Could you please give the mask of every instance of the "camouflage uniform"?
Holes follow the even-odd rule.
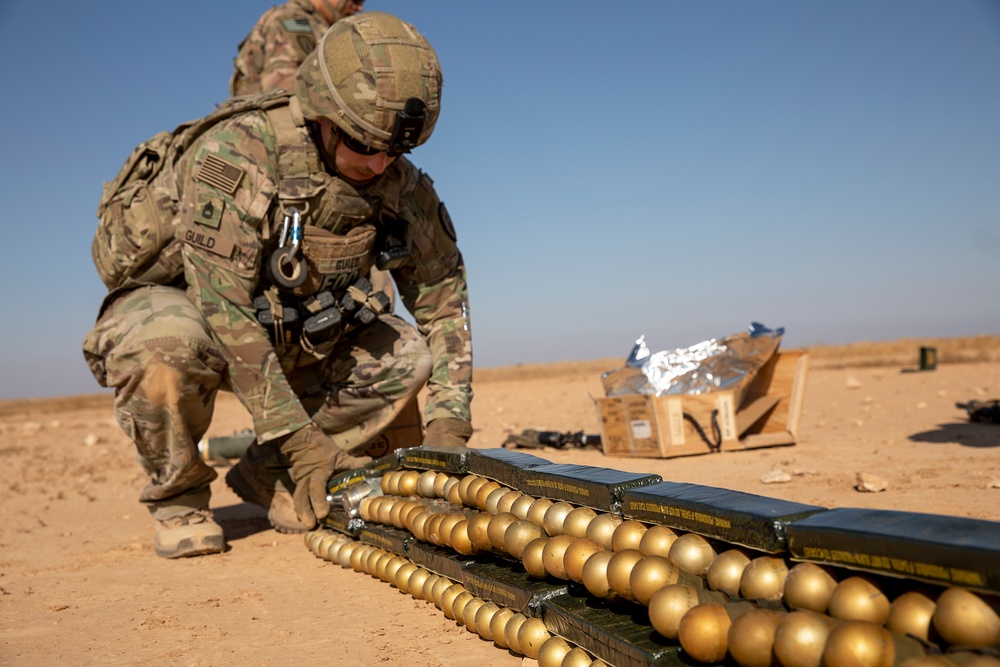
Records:
[[[290,0],[284,4],[273,7],[263,14],[246,38],[240,43],[237,56],[234,60],[234,71],[230,81],[230,95],[254,95],[284,89],[290,91],[294,89],[294,77],[299,66],[313,49],[325,30],[331,25],[317,10],[310,0]],[[341,9],[347,0],[343,0],[337,4]]]
[[[229,86],[230,96],[246,96],[270,93],[281,89],[292,91],[298,67],[315,48],[317,42],[330,25],[310,0],[290,0],[284,4],[273,7],[263,14],[249,34],[239,45]],[[377,290],[385,292],[390,300],[390,310],[394,309],[397,298],[394,285],[387,272],[373,269],[370,277]],[[338,21],[349,11],[348,5],[361,6],[352,0],[329,0],[330,9]]]
[[[272,443],[313,422],[342,449],[360,451],[427,382],[429,389],[424,418],[470,420],[472,358],[465,269],[448,215],[429,178],[401,156],[377,180],[357,189],[326,169],[305,121],[294,121],[301,151],[289,168],[270,114],[251,110],[223,120],[200,135],[188,149],[154,178],[151,187],[171,194],[178,206],[174,244],[181,244],[183,274],[163,284],[135,286],[108,299],[95,327],[84,340],[84,352],[99,383],[116,389],[116,417],[127,434],[135,441],[141,463],[152,478],[139,497],[159,519],[207,499],[207,485],[217,476],[198,456],[196,444],[208,428],[218,389],[231,389],[251,414],[260,444]],[[417,323],[418,330],[390,313],[310,352],[297,344],[275,344],[257,318],[253,301],[269,284],[263,268],[277,241],[284,219],[282,208],[292,199],[305,210],[304,223],[342,235],[367,223],[378,227],[388,218],[405,221],[411,261],[392,272],[403,301]]]

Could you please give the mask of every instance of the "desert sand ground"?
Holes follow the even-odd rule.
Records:
[[[522,657],[495,646],[444,617],[432,603],[417,600],[372,577],[318,559],[306,548],[302,536],[275,534],[259,509],[242,504],[223,482],[226,466],[219,464],[212,505],[231,546],[223,555],[173,561],[158,559],[152,551],[153,522],[135,499],[145,480],[130,445],[113,420],[107,395],[0,404],[0,494],[4,520],[0,524],[0,664],[10,667],[60,664],[227,666],[264,665],[399,665],[408,667],[522,665]],[[875,365],[860,358],[839,367],[818,355],[809,371],[796,445],[662,460],[610,458],[597,451],[551,449],[531,452],[550,460],[658,474],[667,480],[697,483],[829,507],[869,507],[925,512],[1000,521],[1000,426],[972,423],[955,402],[1000,397],[1000,360],[940,362],[936,370],[913,372],[916,361]],[[593,398],[601,396],[600,365],[589,363],[485,370],[476,376],[474,448],[498,448],[509,433],[529,429],[600,432]],[[232,396],[222,398],[209,435],[226,435],[249,425],[249,419]],[[879,476],[888,486],[880,493],[855,490],[859,472]],[[764,485],[761,478],[773,470],[786,471],[791,481]]]

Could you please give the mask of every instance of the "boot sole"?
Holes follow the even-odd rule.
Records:
[[[222,535],[216,536],[207,536],[194,539],[189,538],[181,540],[173,549],[164,549],[158,546],[154,547],[157,556],[170,559],[213,554],[224,552],[225,543]]]
[[[299,534],[307,532],[311,529],[301,524],[291,525],[276,519],[271,507],[271,502],[255,490],[234,465],[227,473],[225,479],[227,486],[245,502],[252,504],[267,510],[268,521],[274,530],[283,534]]]

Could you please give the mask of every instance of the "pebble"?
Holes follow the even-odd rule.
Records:
[[[764,484],[785,483],[790,482],[792,478],[787,472],[779,469],[774,469],[760,477],[760,482]]]
[[[884,491],[888,489],[888,482],[879,476],[867,473],[858,473],[855,489],[860,492],[868,492],[875,493]]]

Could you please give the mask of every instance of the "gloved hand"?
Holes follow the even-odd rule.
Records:
[[[328,515],[330,507],[327,498],[327,483],[333,473],[359,468],[370,462],[371,458],[366,456],[356,457],[352,456],[339,447],[315,425],[311,423],[292,434],[280,447],[282,453],[290,459],[292,464],[289,473],[295,485],[293,499],[296,513],[300,521],[308,526],[313,527]]]
[[[423,445],[451,445],[464,447],[474,431],[470,422],[454,418],[439,418],[428,423],[426,429],[423,441]]]

